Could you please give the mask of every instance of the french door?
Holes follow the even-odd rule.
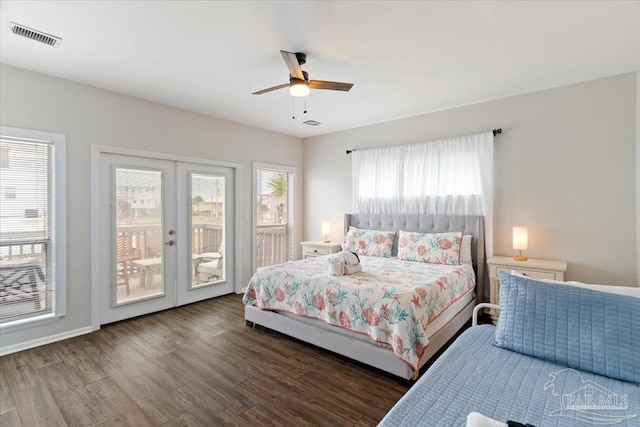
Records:
[[[99,207],[97,214],[99,225],[99,299],[100,323],[104,324],[233,292],[234,214],[234,189],[233,172],[231,168],[101,152],[99,164]]]

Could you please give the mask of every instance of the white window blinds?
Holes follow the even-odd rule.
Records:
[[[54,216],[55,208],[53,154],[53,143],[46,141],[25,140],[2,137],[0,143],[0,324],[53,312],[54,272]]]

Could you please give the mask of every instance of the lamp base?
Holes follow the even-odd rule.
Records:
[[[323,243],[331,243],[331,241],[329,240],[324,240]]]
[[[521,256],[516,256],[515,255],[514,260],[521,261],[526,261],[529,259],[525,256],[523,256],[519,255]]]

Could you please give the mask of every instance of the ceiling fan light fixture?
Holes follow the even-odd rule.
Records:
[[[298,79],[292,79],[289,90],[290,95],[296,97],[305,97],[309,95],[310,91],[309,87],[308,82]]]

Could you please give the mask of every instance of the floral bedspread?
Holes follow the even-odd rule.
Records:
[[[463,265],[446,265],[404,261],[394,258],[387,258],[360,256],[363,271],[349,276],[333,276],[328,273],[327,255],[263,268],[257,271],[251,279],[243,297],[243,302],[264,309],[290,312],[299,315],[322,320],[327,323],[365,334],[379,342],[389,344],[396,356],[405,361],[415,370],[428,342],[425,332],[426,327],[454,302],[475,288],[475,273],[471,267]]]

